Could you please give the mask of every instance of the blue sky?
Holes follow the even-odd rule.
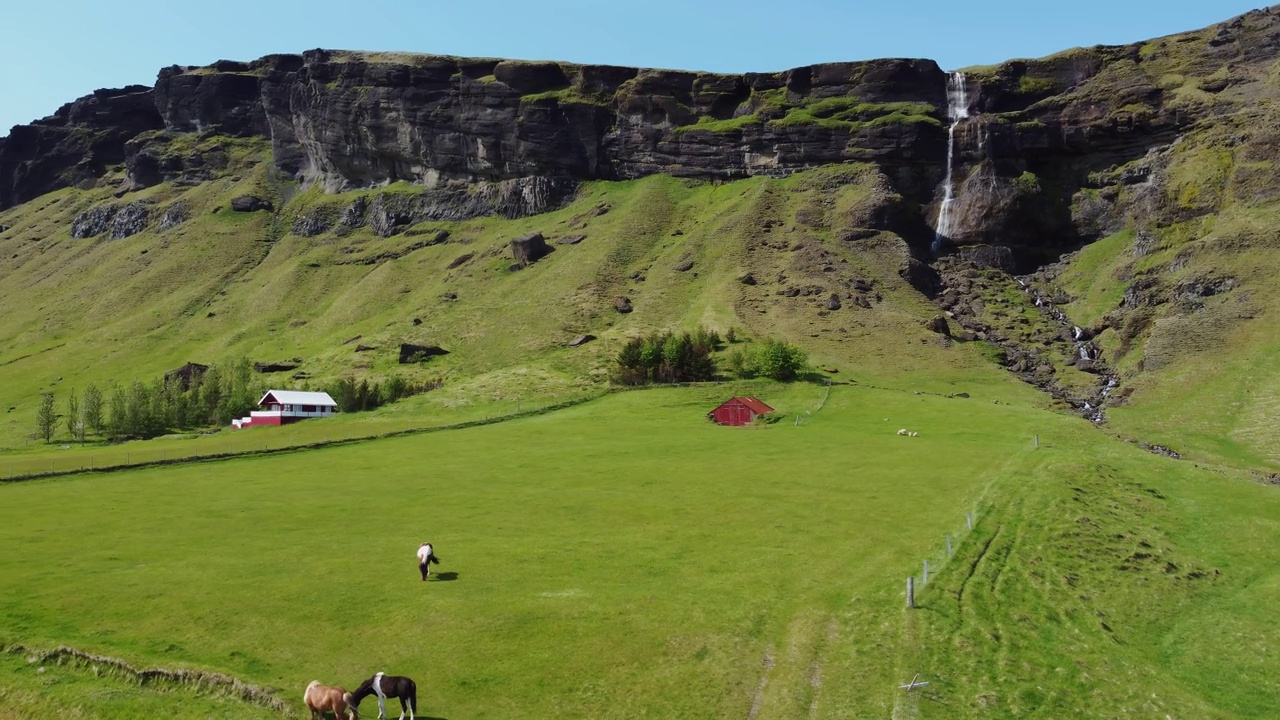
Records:
[[[0,131],[52,113],[58,106],[98,88],[151,83],[162,66],[206,64],[221,58],[246,60],[277,52],[296,52],[315,47],[370,50],[393,50],[735,72],[779,70],[818,62],[888,57],[930,57],[948,69],[1044,55],[1074,46],[1125,43],[1201,27],[1258,7],[1261,0],[1078,0],[1050,3],[1022,0],[944,2],[937,0],[659,0],[608,2],[604,0],[453,0],[307,0],[226,0],[198,3],[185,0],[61,0],[49,4],[31,0],[6,0],[0,14]]]

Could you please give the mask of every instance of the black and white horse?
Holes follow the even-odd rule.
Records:
[[[386,720],[385,702],[388,697],[399,699],[402,709],[399,720],[404,720],[406,710],[409,715],[409,720],[414,720],[414,715],[417,705],[415,681],[407,677],[387,676],[381,671],[363,682],[351,695],[353,708],[358,710],[358,706],[362,699],[370,695],[377,695],[379,707],[379,720]]]
[[[424,542],[420,546],[417,552],[417,556],[422,580],[425,582],[430,574],[430,564],[440,562],[434,551],[432,544],[428,542]]]

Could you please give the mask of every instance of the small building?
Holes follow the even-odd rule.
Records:
[[[261,410],[252,411],[249,417],[232,420],[233,427],[240,429],[263,426],[278,426],[306,419],[332,416],[336,410],[337,404],[328,393],[279,390],[269,390],[258,403]]]
[[[710,412],[707,417],[720,425],[731,426],[742,426],[752,423],[757,416],[773,412],[775,410],[758,399],[751,397],[734,397]]]

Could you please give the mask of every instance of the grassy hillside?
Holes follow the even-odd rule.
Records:
[[[907,253],[902,240],[888,234],[855,243],[837,239],[884,184],[874,169],[859,166],[823,169],[781,180],[758,179],[711,185],[656,176],[637,182],[588,184],[565,209],[531,218],[420,224],[388,239],[365,227],[304,238],[289,231],[298,215],[340,211],[359,196],[297,192],[269,177],[263,148],[226,141],[234,147],[232,177],[187,188],[163,185],[135,194],[158,211],[185,202],[192,219],[166,231],[151,230],[125,239],[72,239],[70,222],[85,208],[110,202],[107,190],[65,190],[1,214],[0,255],[0,307],[13,309],[0,315],[0,407],[15,408],[0,420],[0,446],[21,445],[34,428],[35,405],[42,390],[64,397],[72,386],[153,378],[188,361],[212,362],[242,355],[259,362],[299,358],[316,385],[348,372],[376,378],[396,371],[399,342],[440,344],[452,353],[408,372],[423,378],[446,376],[449,386],[474,401],[525,391],[529,373],[565,396],[603,381],[621,339],[647,330],[703,324],[725,331],[802,341],[816,363],[887,379],[953,366],[968,371],[984,362],[977,347],[941,347],[921,322],[936,312],[897,275]],[[509,240],[527,232],[543,232],[556,252],[525,269],[513,273]],[[251,192],[284,206],[280,214],[232,212],[231,198]],[[860,278],[874,286],[869,309],[852,303],[852,283]],[[587,332],[602,340],[574,350],[565,347],[570,339]],[[615,296],[631,297],[635,312],[622,316],[613,307]],[[828,314],[823,305],[834,292],[845,306]],[[555,242],[573,234],[587,237],[575,246]],[[429,244],[441,229],[449,231],[447,242]],[[778,295],[789,288],[809,292],[796,298]],[[757,285],[738,282],[750,272]],[[271,381],[293,385],[287,374]]]

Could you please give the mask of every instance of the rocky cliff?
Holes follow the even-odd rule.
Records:
[[[101,91],[66,106],[49,118],[15,128],[0,143],[0,209],[64,186],[92,184],[114,165],[128,168],[119,193],[169,180],[200,181],[218,168],[180,141],[190,134],[269,139],[276,167],[286,177],[332,191],[407,181],[442,199],[479,194],[489,200],[469,205],[465,213],[529,214],[560,204],[582,179],[633,179],[658,173],[712,180],[787,173],[826,164],[858,161],[876,163],[896,192],[892,207],[857,220],[896,231],[920,248],[929,246],[948,155],[947,74],[929,60],[883,60],[810,66],[777,73],[726,75],[556,63],[317,50],[199,68],[167,67],[153,86]],[[1209,29],[1141,44],[1074,50],[1041,60],[1012,62],[966,72],[970,118],[956,128],[956,220],[949,245],[997,245],[1013,248],[1017,258],[1095,238],[1129,217],[1122,190],[1149,178],[1150,168],[1128,167],[1214,119],[1243,110],[1258,96],[1280,45],[1280,13],[1263,9]]]

